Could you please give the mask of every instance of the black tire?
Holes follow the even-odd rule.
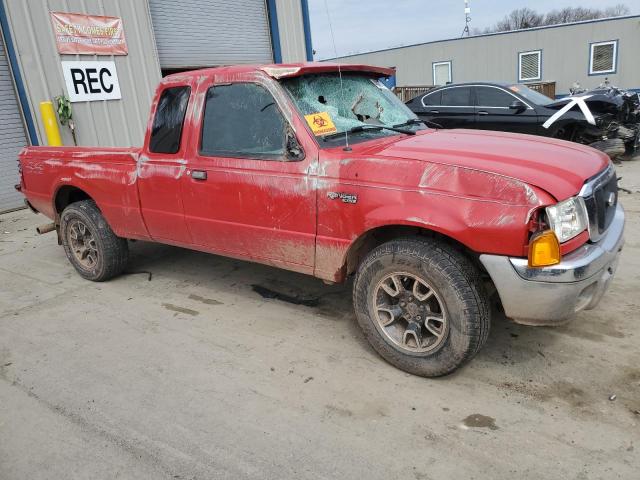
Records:
[[[357,272],[353,289],[354,305],[358,322],[372,346],[385,360],[403,371],[425,377],[435,377],[449,374],[475,356],[487,340],[490,327],[490,313],[489,300],[477,268],[470,260],[457,250],[442,242],[426,238],[414,237],[390,241],[375,248],[362,261]],[[442,335],[439,346],[428,352],[409,352],[393,342],[377,319],[374,302],[379,303],[379,285],[394,272],[404,272],[426,281],[434,292],[447,320],[441,329]],[[402,317],[391,324],[404,321]],[[428,332],[423,325],[422,332]],[[408,279],[399,273],[400,278]]]
[[[61,239],[68,259],[80,275],[85,279],[98,282],[105,281],[119,275],[126,267],[128,260],[128,245],[127,240],[116,236],[102,215],[95,203],[91,200],[85,200],[69,204],[62,213],[60,223]],[[89,236],[83,238],[91,238],[91,261],[83,260],[78,252],[84,247],[74,248],[83,242],[73,238],[74,232],[77,238],[77,229],[78,225],[84,225]]]

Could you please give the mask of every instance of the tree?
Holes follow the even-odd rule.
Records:
[[[614,6],[606,8],[604,11],[605,12],[605,16],[609,17],[613,17],[622,16],[630,14],[630,10],[629,7],[623,4],[618,4]]]
[[[545,17],[545,25],[551,25],[562,24],[587,20],[592,20],[600,17],[602,13],[601,11],[580,7],[567,7],[562,9],[549,12]]]
[[[544,20],[544,16],[539,14],[530,8],[526,7],[514,10],[495,25],[496,31],[503,31],[518,30],[540,26]]]
[[[522,8],[514,10],[508,14],[494,25],[483,30],[475,30],[474,33],[488,33],[518,30],[542,26],[562,24],[595,19],[622,16],[630,13],[629,7],[623,4],[617,4],[617,5],[603,9],[579,7],[569,7],[553,10],[545,14],[541,14],[529,8]]]

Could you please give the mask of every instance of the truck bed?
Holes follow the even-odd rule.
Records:
[[[26,147],[21,151],[19,158],[21,173],[21,189],[31,207],[54,220],[60,212],[56,207],[56,200],[63,199],[65,195],[82,195],[82,191],[90,191],[93,198],[100,206],[103,214],[117,235],[143,239],[148,237],[141,214],[139,196],[136,183],[139,148],[53,147]]]

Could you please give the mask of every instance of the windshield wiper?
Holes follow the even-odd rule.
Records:
[[[357,126],[351,128],[347,133],[351,134],[356,133],[371,131],[383,130],[388,130],[397,132],[409,135],[415,135],[415,131],[406,130],[399,128],[395,128],[398,126],[391,126],[377,125],[366,124]],[[336,132],[322,137],[323,141],[325,141],[328,139],[346,135],[345,132]]]
[[[413,125],[422,123],[433,128],[442,129],[443,129],[443,126],[435,122],[428,121],[426,120],[421,120],[416,118],[414,119],[410,119],[406,122],[394,125],[393,126],[394,128]]]

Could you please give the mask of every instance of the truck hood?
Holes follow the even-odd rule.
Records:
[[[455,129],[430,131],[413,136],[393,137],[395,141],[367,148],[362,154],[387,157],[411,159],[472,169],[513,178],[544,190],[560,201],[575,195],[579,192],[586,180],[603,170],[609,163],[609,158],[602,152],[579,144],[537,136],[488,131]]]

